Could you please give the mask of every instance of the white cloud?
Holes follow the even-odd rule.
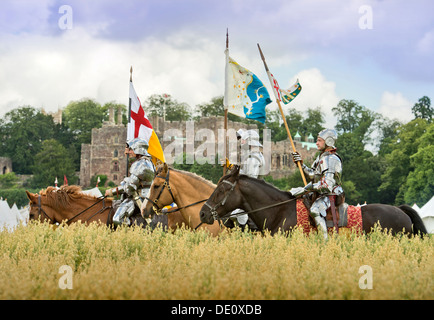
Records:
[[[217,45],[204,38],[193,46],[179,45],[186,36],[182,34],[172,35],[179,41],[168,41],[164,39],[152,39],[121,43],[101,38],[94,38],[86,30],[75,27],[57,38],[39,35],[2,36],[3,43],[10,44],[5,46],[0,61],[0,82],[4,85],[0,86],[0,115],[23,105],[31,105],[38,108],[43,107],[48,111],[56,111],[58,107],[64,107],[72,100],[91,98],[102,104],[113,100],[127,104],[128,100],[128,91],[129,69],[133,66],[133,80],[138,94],[143,102],[150,94],[167,92],[179,101],[188,103],[192,107],[199,103],[210,101],[212,97],[223,94],[224,55],[222,50],[218,50]]]
[[[332,108],[336,106],[341,99],[338,96],[336,92],[336,84],[333,82],[326,79],[319,69],[315,68],[303,70],[295,75],[287,82],[277,79],[281,87],[286,89],[293,85],[298,78],[303,89],[301,92],[291,103],[286,106],[281,104],[285,111],[288,108],[294,108],[302,112],[306,111],[309,108],[321,107],[321,110],[324,114],[325,118],[325,122],[324,126],[332,128],[336,125],[336,118],[332,112]],[[276,109],[278,107],[274,102],[271,107],[275,106]],[[269,91],[272,94],[271,88]],[[273,96],[273,101],[275,100]]]
[[[404,97],[401,92],[394,93],[388,92],[390,91],[385,91],[382,95],[379,109],[378,111],[386,117],[390,119],[396,119],[400,121],[405,123],[409,121],[413,117],[411,109],[413,105],[411,101]]]

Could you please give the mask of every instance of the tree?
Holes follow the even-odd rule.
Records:
[[[45,115],[40,111],[30,106],[25,106],[13,110],[5,114],[4,119],[0,120],[0,155],[11,158],[14,172],[21,174],[30,174],[32,165],[34,164],[34,155],[41,150],[42,141],[53,137],[55,125],[52,116]]]
[[[424,134],[417,140],[418,145],[419,143],[417,152],[410,157],[410,162],[414,170],[409,173],[406,182],[404,194],[404,199],[406,203],[418,203],[418,205],[422,206],[429,201],[434,193],[434,170],[433,166],[434,160],[434,123],[431,123]]]
[[[81,151],[81,144],[86,142],[86,144],[91,142],[91,132],[93,128],[99,128],[102,126],[104,115],[104,111],[100,104],[90,99],[83,99],[78,101],[73,101],[69,103],[63,112],[63,121],[65,125],[71,129],[73,133],[77,136],[77,141],[80,145],[79,148]]]
[[[191,119],[191,115],[190,108],[187,103],[180,103],[174,99],[173,99],[171,95],[163,94],[153,94],[148,98],[143,106],[144,110],[148,116],[155,116],[164,117],[168,121],[186,121]]]
[[[340,133],[346,133],[351,132],[356,134],[357,138],[364,142],[364,144],[370,141],[370,136],[374,129],[372,126],[375,120],[379,118],[378,114],[372,111],[352,100],[347,100],[343,99],[338,103],[337,107],[332,108],[332,110],[337,117],[338,121],[336,126],[336,130]]]
[[[384,173],[381,177],[382,182],[379,188],[379,190],[387,200],[387,203],[394,204],[402,204],[404,201],[404,193],[406,189],[406,181],[409,173],[415,169],[415,163],[409,160],[411,157],[418,152],[419,145],[421,140],[419,139],[426,131],[428,124],[426,120],[420,119],[416,119],[402,126],[397,130],[398,134],[396,138],[392,140],[388,147],[392,151],[385,155],[386,167]]]
[[[303,121],[302,125],[305,131],[302,134],[307,135],[311,134],[315,137],[317,136],[320,131],[324,129],[323,124],[325,123],[324,116],[323,112],[322,112],[320,107],[319,107],[312,109],[313,108],[308,108],[306,112],[307,116],[306,117]]]
[[[412,107],[412,111],[415,117],[415,118],[419,118],[424,119],[428,121],[428,123],[431,123],[433,115],[434,115],[434,110],[431,106],[431,102],[429,97],[425,96],[423,96],[423,97],[419,99],[417,103]]]
[[[210,103],[204,103],[196,105],[196,109],[200,114],[199,118],[203,117],[218,116],[223,116],[224,114],[223,96],[218,96],[213,98],[212,98]]]
[[[33,167],[33,173],[34,175],[31,183],[32,187],[39,187],[44,188],[53,184],[56,177],[61,181],[65,174],[70,185],[76,183],[77,179],[73,162],[68,156],[66,149],[55,139],[48,139],[43,142],[41,151],[35,155],[35,163]]]

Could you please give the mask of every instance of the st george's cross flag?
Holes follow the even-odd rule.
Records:
[[[127,131],[127,142],[135,138],[139,137],[147,141],[149,146],[148,148],[148,152],[152,157],[154,163],[156,165],[157,159],[164,163],[165,161],[165,157],[160,143],[158,137],[155,132],[145,113],[131,81],[130,80],[129,95],[131,105],[131,109],[130,120],[128,124]]]
[[[224,107],[231,113],[244,118],[256,120],[262,123],[265,123],[266,115],[265,108],[267,104],[272,103],[267,89],[258,77],[250,71],[240,65],[229,56],[228,49],[226,49],[225,88],[224,103]]]
[[[296,82],[296,83],[287,90],[281,89],[277,81],[271,73],[270,71],[267,71],[269,77],[272,84],[273,84],[273,88],[276,98],[283,102],[285,104],[287,104],[293,100],[300,92],[302,88],[300,84],[298,78]]]

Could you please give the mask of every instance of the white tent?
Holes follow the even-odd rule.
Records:
[[[27,206],[19,210],[21,218],[21,220],[25,226],[26,226],[29,220],[29,210],[30,210],[29,206]]]
[[[97,197],[101,197],[103,196],[99,189],[100,188],[95,187],[95,188],[83,191],[81,192],[83,193]]]
[[[434,233],[434,195],[418,212],[424,223],[427,229],[428,233]]]
[[[0,231],[6,229],[10,231],[12,231],[18,224],[17,218],[14,212],[12,212],[7,202],[8,201],[0,200]]]

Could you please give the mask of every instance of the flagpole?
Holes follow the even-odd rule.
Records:
[[[130,122],[131,118],[131,98],[129,94],[129,105],[128,114],[127,131],[127,138],[128,136],[128,126]],[[129,167],[128,169],[129,161],[129,154],[127,154],[126,161],[126,176],[128,176],[129,172]],[[132,82],[132,75],[133,69],[131,65],[130,70],[130,85]]]
[[[227,156],[227,139],[228,116],[228,112],[227,105],[225,105],[225,98],[223,102],[224,104],[224,158],[223,175],[226,175],[227,169],[227,160],[226,162]],[[229,42],[228,35],[228,29],[227,27],[226,40],[226,45],[225,58],[226,62],[225,67],[225,91],[226,89],[226,71],[228,60],[228,46]]]
[[[280,103],[280,100],[276,93],[273,82],[270,76],[268,67],[266,63],[265,58],[260,47],[259,42],[257,45],[262,59],[271,85],[273,89],[280,112],[282,116],[283,120],[287,133],[289,139],[293,150],[293,152],[297,152],[290,132],[287,123],[282,107]],[[297,164],[298,168],[299,168],[304,185],[308,185],[307,184],[302,167],[300,161],[298,161]]]

